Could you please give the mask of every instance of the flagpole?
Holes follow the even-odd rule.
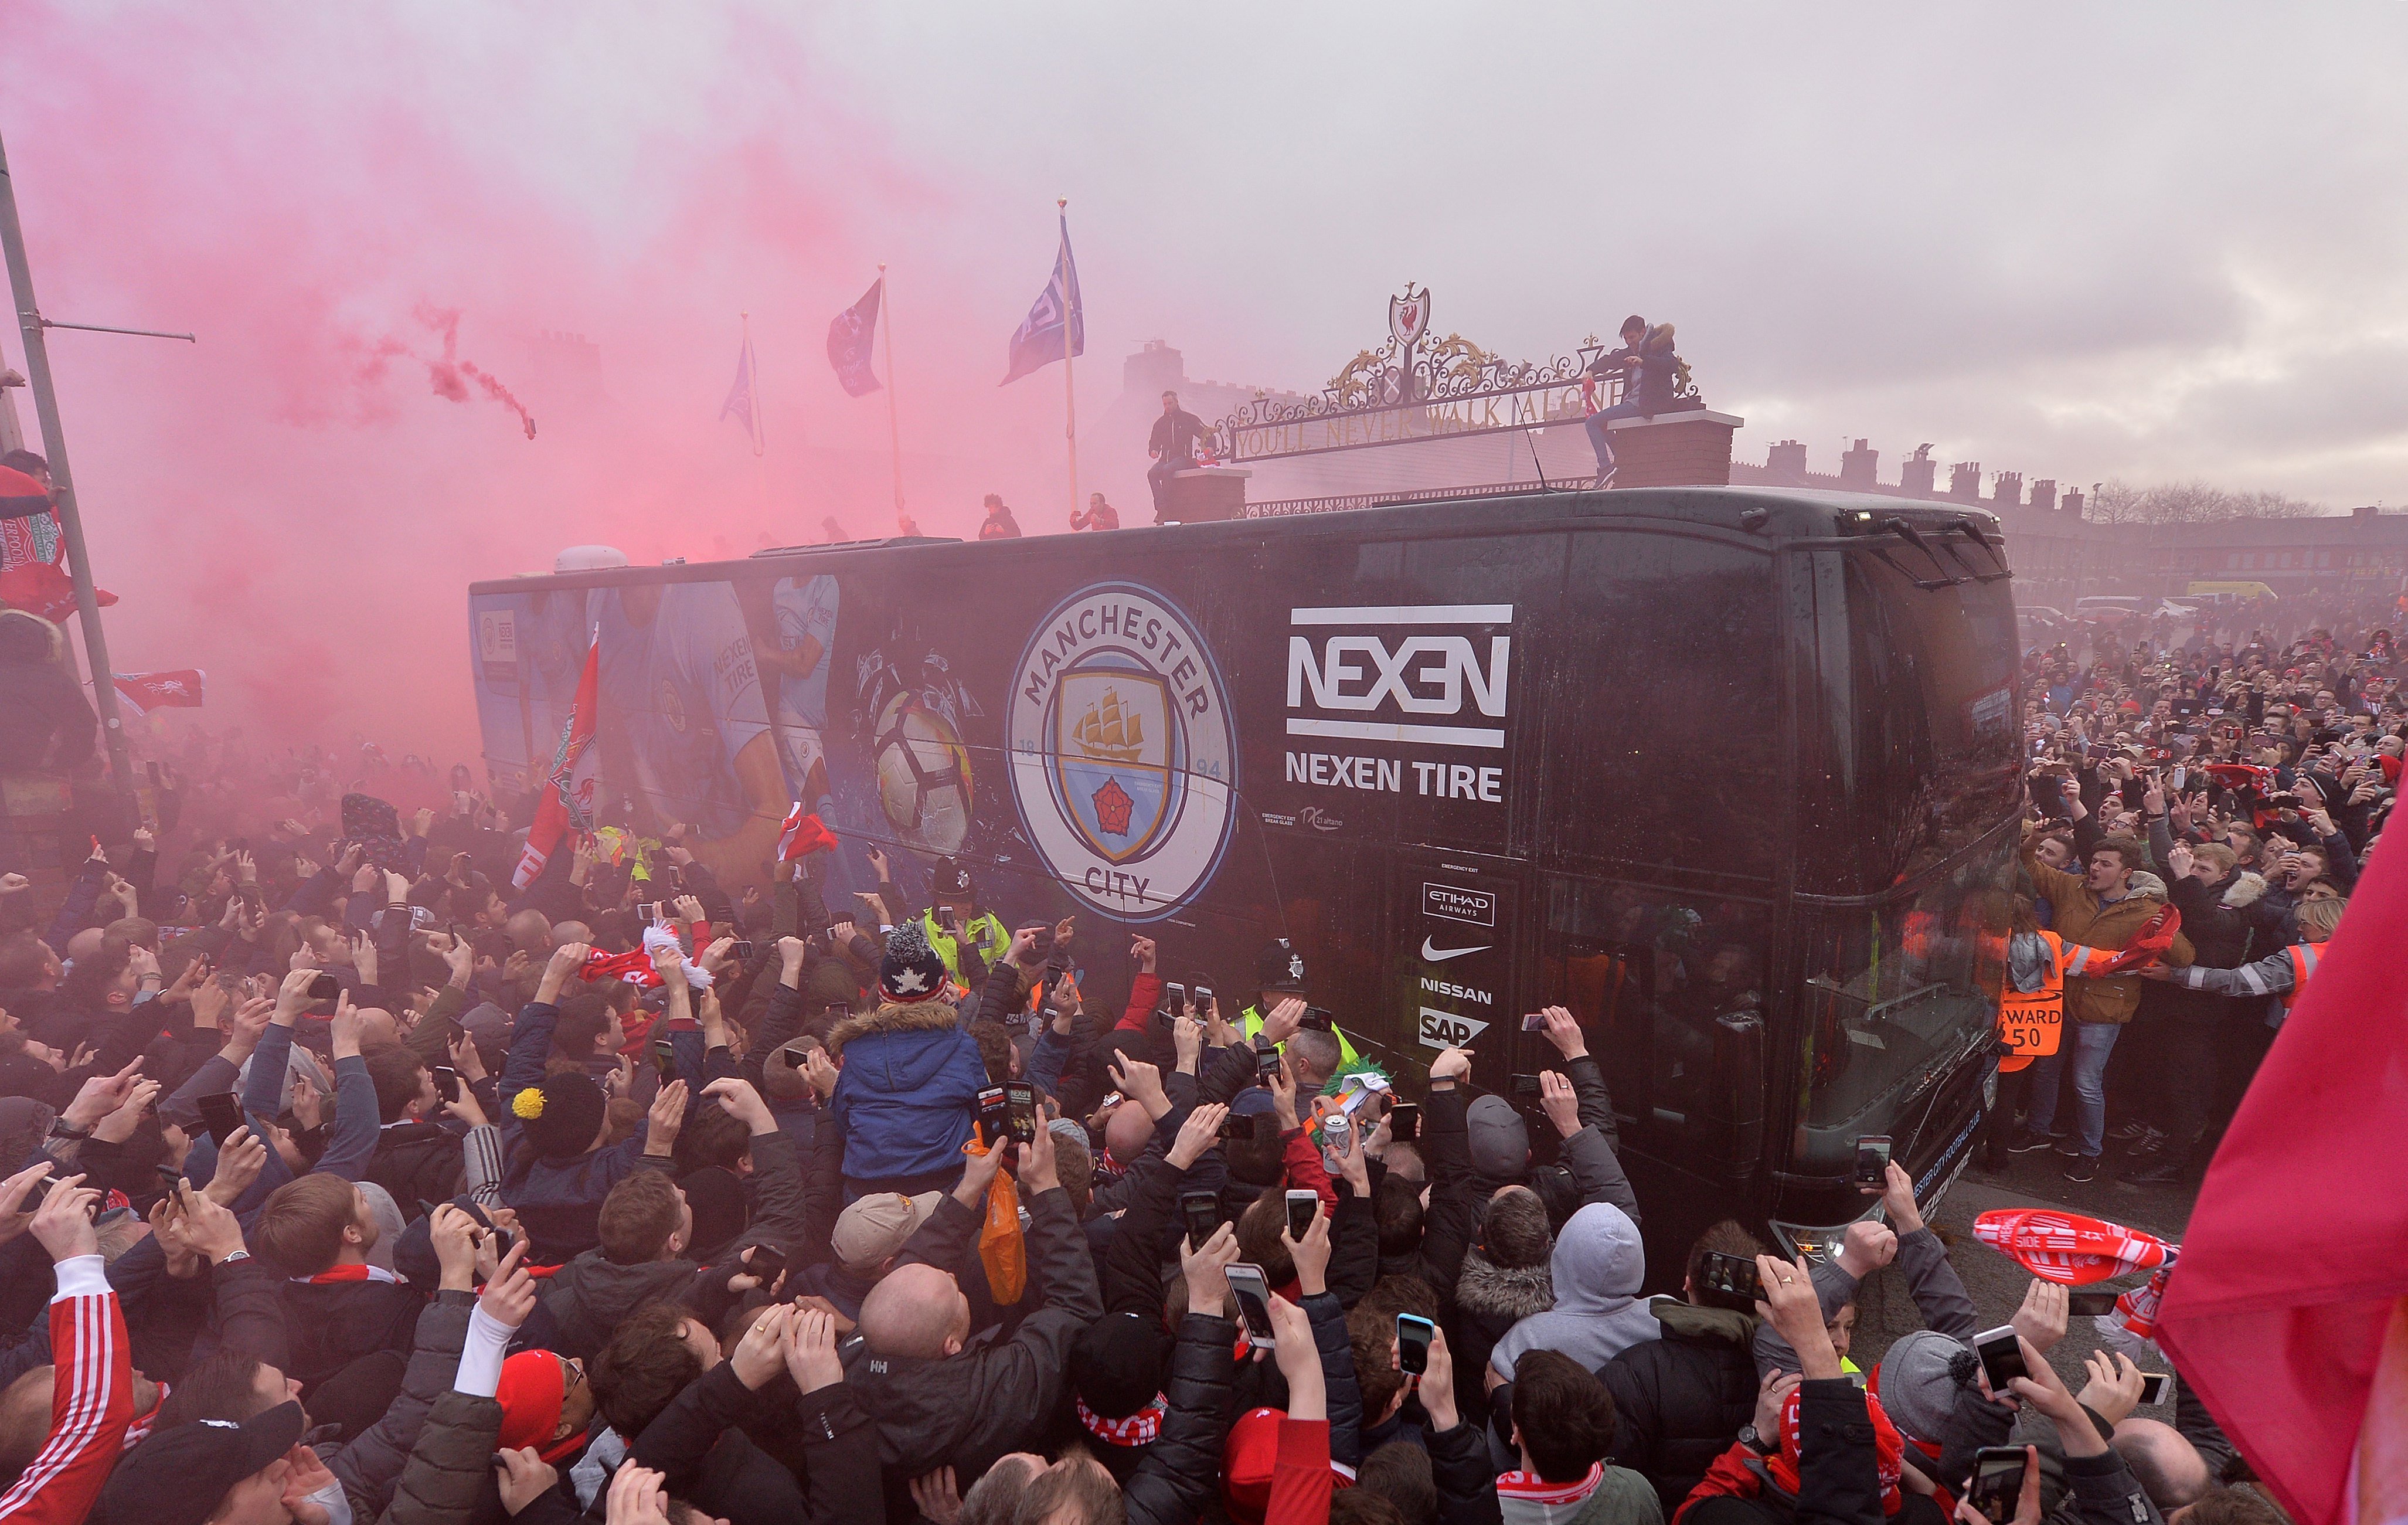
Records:
[[[891,287],[887,281],[887,266],[882,262],[879,266],[881,287],[881,305],[883,309],[882,334],[890,418],[890,440],[893,468],[895,504],[898,531],[906,510],[901,470],[898,406],[896,396],[897,379],[893,359],[892,337],[893,314]]]
[[[1075,323],[1082,323],[1082,315],[1068,299],[1072,294],[1066,289],[1063,336],[1066,397],[1066,434],[1070,512],[1074,517],[1081,511],[1077,484],[1077,459],[1072,355]],[[1064,238],[1067,243],[1067,196],[1057,198],[1057,210],[1064,218]]]
[[[741,312],[743,355],[752,404],[752,434],[756,458],[765,454],[766,432],[756,353],[749,338],[749,312]]]

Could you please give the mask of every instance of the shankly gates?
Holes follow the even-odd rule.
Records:
[[[1339,493],[1243,505],[1243,482],[1256,466],[1349,453],[1560,428],[1578,439],[1578,469],[1550,474],[1533,444],[1528,451],[1537,476],[1584,481],[1595,472],[1583,425],[1589,413],[1620,401],[1622,377],[1612,372],[1584,384],[1589,367],[1607,349],[1593,334],[1571,354],[1538,361],[1508,361],[1453,333],[1432,338],[1430,293],[1410,284],[1388,302],[1389,338],[1379,348],[1357,352],[1318,395],[1301,398],[1258,396],[1216,423],[1211,439],[1216,464],[1182,476],[1200,508],[1211,508],[1184,517],[1226,517],[1237,508],[1253,516],[1319,511],[1420,497],[1527,490],[1532,480],[1498,481],[1493,469],[1407,488]],[[1708,412],[1684,363],[1681,363],[1671,407],[1652,420],[1616,420],[1617,486],[1659,485],[1669,482],[1727,481],[1730,436],[1740,420]],[[1670,446],[1668,470],[1631,470],[1641,457],[1664,456]],[[1672,433],[1641,443],[1650,428]]]

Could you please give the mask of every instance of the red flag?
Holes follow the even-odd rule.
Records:
[[[144,673],[112,673],[112,679],[120,694],[145,714],[163,707],[203,707],[205,673],[202,669],[179,669],[170,671]]]
[[[0,572],[0,604],[31,612],[57,624],[77,613],[79,608],[71,577],[61,563],[38,560],[15,563]],[[109,607],[118,601],[117,596],[108,590],[94,588],[95,606]]]
[[[566,831],[590,832],[594,827],[593,803],[595,787],[594,738],[598,699],[598,630],[591,643],[567,720],[521,857],[513,875],[513,886],[523,889],[536,879]]]
[[[1976,1237],[2017,1261],[2042,1279],[2071,1286],[2084,1286],[2171,1262],[2176,1248],[2155,1236],[2114,1223],[2056,1209],[1996,1209],[1978,1214],[1973,1225]]]
[[[2406,1508],[2391,1460],[2408,1446],[2408,1407],[2380,1370],[2397,1370],[2401,1351],[2385,1360],[2386,1336],[2401,1338],[2394,1311],[2408,1291],[2408,1153],[2401,1148],[2408,1095],[2408,976],[2399,954],[2408,943],[2408,848],[2375,849],[2365,862],[2348,911],[2245,1095],[2206,1173],[2158,1318],[2157,1339],[2280,1503],[2300,1525],[2332,1525],[2349,1513],[2344,1492],[2355,1452],[2362,1460],[2358,1520],[2394,1519]]]
[[[807,813],[803,803],[796,801],[781,824],[780,841],[780,861],[796,861],[815,851],[835,849],[838,840],[816,813]]]

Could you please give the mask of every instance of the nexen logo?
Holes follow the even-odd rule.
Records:
[[[1291,635],[1287,683],[1288,708],[1369,713],[1388,703],[1404,715],[1458,716],[1469,703],[1483,716],[1500,719],[1506,714],[1511,636],[1487,635],[1484,657],[1472,637],[1457,634],[1408,636],[1393,646],[1382,635],[1350,634],[1324,637],[1317,655],[1311,636]],[[1496,626],[1512,623],[1512,604],[1293,609],[1291,626]],[[1395,742],[1419,742],[1502,749],[1503,727],[1289,717],[1287,734]]]

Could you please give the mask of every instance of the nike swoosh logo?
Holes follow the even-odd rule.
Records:
[[[1426,937],[1421,952],[1426,961],[1442,961],[1465,955],[1488,950],[1488,945],[1478,945],[1449,949],[1435,948],[1433,939]]]

